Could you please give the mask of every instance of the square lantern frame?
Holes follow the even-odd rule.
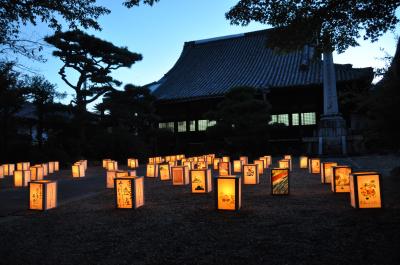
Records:
[[[30,166],[30,171],[31,171],[30,175],[31,181],[34,181],[43,180],[44,176],[44,170],[42,165],[36,165],[31,167]]]
[[[309,173],[314,174],[321,174],[321,160],[318,158],[309,158]]]
[[[260,183],[258,168],[260,167],[256,164],[247,164],[243,165],[243,184],[248,185],[255,185]],[[253,169],[253,172],[254,176],[250,176],[247,172],[249,172],[248,169]]]
[[[171,167],[171,171],[172,183],[174,186],[178,186],[187,185],[190,183],[189,168],[186,166],[173,166],[175,167]],[[179,170],[178,169],[182,171],[182,181],[179,181],[176,179],[175,170]]]
[[[242,206],[242,195],[241,176],[219,176],[214,178],[214,183],[215,191],[214,195],[215,205],[216,210],[221,211],[239,211]],[[231,196],[229,199],[229,195],[220,194],[221,190],[225,189],[221,186],[224,184],[230,186],[231,190],[233,189],[234,197],[233,201]],[[233,203],[233,207],[224,207],[225,202]],[[223,197],[227,197],[220,200],[220,196]]]
[[[352,172],[352,168],[349,166],[336,166],[332,168],[333,173],[332,178],[331,185],[331,189],[333,193],[349,193],[350,191],[350,175]],[[347,177],[347,184],[345,185],[338,185],[337,180],[337,176],[341,177],[344,173],[345,172],[340,173],[340,171],[347,171],[346,174],[348,174]]]
[[[145,184],[144,177],[142,176],[131,177],[127,177],[119,177],[114,179],[114,185],[115,189],[114,193],[115,203],[115,207],[120,210],[130,210],[139,208],[145,205]],[[129,189],[127,191],[117,186],[123,183],[128,184],[124,187]],[[126,193],[122,195],[122,201],[119,197],[120,192]],[[130,194],[128,193],[130,189]]]
[[[29,186],[29,182],[31,181],[30,177],[31,175],[31,171],[29,170],[15,170],[14,173],[14,178],[13,183],[14,181],[14,187],[18,187],[17,188],[21,187],[25,187]]]
[[[146,165],[146,177],[151,178],[156,178],[158,177],[158,173],[159,169],[158,168],[158,164],[152,164],[150,163]]]
[[[208,193],[212,191],[212,185],[213,185],[212,181],[212,177],[211,170],[209,169],[195,169],[190,171],[191,191],[194,194],[204,194]],[[202,176],[200,176],[204,179],[200,182],[203,184],[204,188],[205,189],[198,189],[199,186],[195,183],[198,183],[193,181],[195,181],[194,178],[196,174],[202,174]]]
[[[272,168],[270,174],[270,179],[271,195],[278,196],[285,196],[290,195],[290,172],[289,168]],[[274,188],[274,176],[275,178],[274,173],[276,173],[277,172],[282,172],[283,175],[284,173],[284,177],[287,178],[287,191],[281,192],[276,192]],[[285,183],[282,184],[285,185]]]
[[[384,208],[382,186],[382,175],[379,173],[375,171],[360,171],[356,172],[353,172],[350,176],[350,203],[353,208],[360,209],[379,209]],[[360,205],[359,189],[359,178],[365,178],[369,176],[374,176],[378,181],[378,186],[377,190],[380,192],[378,192],[379,200],[379,206],[370,207],[366,207],[365,208],[363,204]]]
[[[43,211],[58,207],[57,206],[57,196],[58,198],[57,189],[57,181],[53,180],[39,180],[35,181],[30,181],[28,185],[29,193],[29,210],[36,210]],[[39,194],[32,192],[36,185],[36,187],[40,188]],[[37,200],[39,200],[37,204],[33,201],[37,195],[38,196]]]

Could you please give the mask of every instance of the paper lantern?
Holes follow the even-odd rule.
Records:
[[[156,164],[147,164],[146,169],[146,177],[158,178],[156,177],[158,177],[158,165]]]
[[[292,157],[290,155],[286,155],[283,157],[285,158],[279,161],[288,161],[288,165],[289,171],[292,171],[292,159],[288,157]],[[285,167],[286,165],[286,162],[281,162],[284,163]],[[286,168],[281,166],[280,166],[278,167],[281,168]]]
[[[85,171],[86,169],[87,171],[87,160],[81,160],[79,161],[83,166]]]
[[[138,165],[138,160],[133,158],[128,158],[127,162],[127,166],[130,168],[136,168],[140,165]]]
[[[41,164],[43,168],[43,175],[46,176],[48,175],[48,164],[46,163],[42,163],[44,164]]]
[[[289,168],[272,168],[271,171],[271,194],[274,195],[288,195],[289,193]]]
[[[350,176],[350,193],[351,203],[352,207],[357,208],[382,208],[381,183],[381,175],[376,172],[353,172]]]
[[[188,169],[189,170],[195,169],[194,168],[194,163],[196,162],[190,161],[185,161],[182,165],[182,166],[186,166]]]
[[[213,163],[213,161],[214,155],[207,155],[207,157],[206,161],[208,165],[214,164]]]
[[[128,172],[126,171],[107,171],[106,178],[106,188],[114,188],[114,182],[115,178],[119,178],[128,177]]]
[[[148,163],[150,164],[154,164],[155,162],[155,158],[151,157],[148,159]]]
[[[137,170],[128,170],[128,175],[131,176],[137,176],[136,171]]]
[[[198,162],[196,164],[196,169],[207,169],[208,167],[207,163],[204,159],[203,161],[198,160]]]
[[[333,177],[331,182],[331,186],[332,192],[337,193],[346,193],[350,192],[350,175],[352,171],[351,167],[347,166],[336,166],[332,168],[333,172]]]
[[[30,177],[33,182],[34,181],[43,180],[44,176],[44,174],[42,165],[36,165],[31,167],[30,168],[30,172],[31,170]]]
[[[59,171],[59,162],[58,161],[54,161],[54,170],[55,172]]]
[[[291,160],[292,158],[292,156],[290,155],[284,155],[284,159],[286,159]]]
[[[308,167],[308,157],[306,156],[300,156],[299,162],[300,164],[300,168],[303,169],[307,169]]]
[[[281,161],[280,159],[278,163],[279,167],[280,168],[288,168],[290,171],[290,160],[288,159],[281,159]]]
[[[214,158],[213,163],[213,168],[214,170],[218,170],[218,166],[221,161],[221,159],[219,158]]]
[[[38,180],[29,182],[29,209],[34,210],[48,210],[56,207],[57,201],[57,182],[49,180]]]
[[[113,160],[109,159],[103,159],[102,162],[102,167],[106,169],[108,169],[108,162],[111,162]]]
[[[267,162],[267,158],[265,157],[260,157],[259,160],[263,161],[263,168],[266,169],[268,168]]]
[[[19,162],[21,163],[17,163],[17,170],[29,170],[30,166],[30,162]]]
[[[118,170],[118,162],[113,160],[111,160],[107,162],[106,170],[107,169],[109,171],[114,171]]]
[[[272,156],[265,156],[267,159],[267,167],[269,167],[272,163]]]
[[[0,165],[0,179],[4,178],[4,170],[2,165]]]
[[[192,193],[207,193],[212,191],[212,181],[211,170],[207,169],[197,169],[193,170],[190,170],[190,176],[192,188]]]
[[[173,166],[175,167],[171,167],[172,180],[172,184],[175,185],[185,185],[189,184],[189,171],[188,167],[184,166]]]
[[[15,165],[13,164],[4,164],[3,167],[3,172],[4,176],[13,176],[14,171],[15,169]]]
[[[54,173],[54,162],[48,162],[48,173],[50,174]]]
[[[228,156],[223,156],[222,158],[222,162],[230,162],[230,157]]]
[[[333,175],[333,169],[331,169],[335,166],[337,166],[337,163],[335,162],[324,162],[322,163],[321,164],[321,183],[326,184],[327,184],[331,183]]]
[[[254,160],[254,165],[255,163],[258,167],[258,172],[259,174],[263,174],[264,172],[264,164],[263,160]]]
[[[316,158],[310,158],[309,161],[309,173],[316,174],[320,174],[321,170],[320,159]]]
[[[115,190],[116,206],[119,209],[135,209],[140,207],[144,205],[144,177],[118,177],[114,179]]]
[[[245,164],[247,165],[243,165],[243,183],[246,184],[259,184],[259,177],[258,170],[259,166],[256,164]]]
[[[241,207],[241,178],[238,176],[221,176],[214,178],[215,184],[215,199],[216,209],[221,210],[238,211]]]
[[[240,156],[239,160],[242,161],[242,165],[247,164],[248,164],[248,157],[246,156]]]
[[[233,171],[234,173],[238,173],[242,172],[242,167],[243,163],[242,165],[243,162],[240,160],[234,160],[233,163]]]
[[[30,181],[30,170],[15,170],[14,173],[14,186],[17,187],[24,187],[28,186],[28,182]]]
[[[85,177],[85,173],[84,164],[78,162],[72,165],[72,177],[74,178],[78,178]]]
[[[230,162],[219,162],[218,165],[218,175],[221,176],[227,176],[231,175],[231,166]]]
[[[160,164],[159,167],[159,175],[161,180],[170,180],[171,178],[171,173],[170,164],[168,163],[164,164]]]

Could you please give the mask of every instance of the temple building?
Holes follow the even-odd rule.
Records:
[[[317,153],[318,133],[318,123],[324,107],[323,92],[323,63],[320,56],[315,56],[313,48],[309,47],[290,53],[282,53],[266,47],[268,36],[268,30],[252,32],[210,39],[186,42],[179,58],[175,65],[160,80],[149,85],[157,99],[156,106],[158,116],[162,118],[157,127],[172,131],[175,135],[176,140],[184,151],[196,147],[198,152],[206,151],[201,149],[207,127],[215,125],[215,121],[205,120],[204,114],[217,106],[231,88],[239,86],[250,86],[259,90],[261,99],[267,99],[272,106],[271,113],[271,123],[284,124],[272,132],[270,142],[276,144],[280,150],[294,150],[299,152]],[[374,76],[372,68],[354,68],[349,64],[342,65],[335,64],[337,90],[340,97],[342,91],[353,89],[368,89]],[[344,118],[350,135],[357,134],[358,119],[339,106]],[[348,151],[352,151],[352,142]]]

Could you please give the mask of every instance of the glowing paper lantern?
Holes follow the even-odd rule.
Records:
[[[221,176],[227,176],[231,175],[231,166],[230,162],[219,162],[218,167],[218,175]]]
[[[213,163],[213,168],[214,170],[218,170],[218,166],[221,161],[221,159],[219,158],[214,158]]]
[[[146,177],[158,178],[156,177],[158,177],[158,165],[156,164],[147,164],[146,169]]]
[[[83,166],[85,171],[86,169],[87,171],[87,160],[81,160],[79,161]]]
[[[243,165],[243,183],[246,184],[259,184],[259,177],[258,170],[259,166],[256,164],[245,164],[247,165]]]
[[[159,167],[159,171],[160,179],[163,180],[170,180],[171,178],[171,173],[170,164],[168,163],[164,164],[160,164]]]
[[[74,178],[78,178],[85,177],[85,173],[84,164],[82,164],[78,162],[72,165],[72,177]]]
[[[13,164],[4,164],[3,167],[3,172],[4,176],[12,176],[14,172],[15,168],[15,165]]]
[[[268,168],[267,162],[267,158],[265,157],[260,157],[259,160],[263,161],[263,168],[266,169]]]
[[[184,166],[173,166],[175,167],[171,167],[172,180],[172,184],[175,185],[185,185],[189,184],[189,171],[188,167]]]
[[[283,160],[279,160],[278,165],[279,163],[279,168],[286,168],[290,169],[290,160],[286,159],[281,159]]]
[[[233,171],[234,173],[238,173],[242,172],[242,168],[243,162],[240,160],[234,160],[233,163]]]
[[[198,162],[196,164],[196,169],[207,169],[208,167],[207,162],[204,160],[200,161],[199,159]]]
[[[313,174],[320,174],[321,170],[321,168],[320,159],[316,158],[310,158],[309,161],[309,172]]]
[[[127,164],[129,168],[133,168],[133,169],[138,167],[139,166],[138,161],[138,159],[130,158],[128,158]]]
[[[192,187],[192,193],[207,193],[212,191],[212,181],[211,170],[207,169],[197,169],[195,170],[191,170],[190,172],[190,176]]]
[[[108,169],[108,162],[111,162],[113,160],[109,159],[103,159],[102,162],[102,167],[106,169]]]
[[[291,160],[292,158],[292,156],[290,155],[284,155],[284,159],[286,159]]]
[[[331,182],[333,175],[333,169],[331,169],[335,166],[337,166],[337,163],[335,162],[324,162],[322,163],[321,164],[321,183],[326,184],[331,183]]]
[[[239,160],[242,161],[242,165],[247,164],[248,164],[248,157],[246,156],[240,156]]]
[[[194,163],[196,162],[192,161],[185,161],[182,165],[182,166],[186,166],[188,169],[189,170],[195,169],[194,168]]]
[[[255,163],[258,167],[258,172],[259,174],[263,174],[264,172],[264,164],[263,160],[254,160],[254,165]]]
[[[300,168],[303,169],[307,169],[308,167],[308,157],[306,156],[300,156],[300,163],[299,161],[300,165]]]
[[[50,174],[54,173],[54,162],[48,162],[48,173]]]
[[[29,209],[34,210],[48,210],[56,207],[57,201],[57,182],[48,180],[38,180],[29,182]]]
[[[4,170],[2,165],[0,165],[0,179],[4,178]]]
[[[353,172],[350,176],[350,193],[351,203],[352,207],[357,208],[382,208],[381,187],[381,175],[376,172]]]
[[[207,157],[206,161],[208,165],[209,165],[213,164],[213,160],[215,156],[216,155],[207,155]]]
[[[42,165],[37,165],[30,167],[30,172],[31,170],[30,177],[33,182],[34,181],[43,180],[44,174]]]
[[[30,166],[30,162],[19,162],[21,163],[17,163],[17,170],[29,170]]]
[[[59,161],[54,161],[54,170],[55,172],[59,171]]]
[[[346,193],[350,192],[350,175],[352,171],[351,167],[347,166],[336,166],[332,168],[333,172],[333,176],[332,180],[331,185],[332,192],[337,193]]]
[[[136,171],[137,170],[128,170],[128,175],[131,176],[137,176]]]
[[[271,194],[274,195],[288,195],[289,193],[289,168],[274,168],[272,169],[271,170]]]
[[[47,163],[43,163],[42,165],[43,169],[43,175],[46,176],[48,175],[48,164]]]
[[[31,171],[29,170],[15,170],[14,173],[14,186],[17,187],[24,187],[28,186],[28,182],[30,181],[30,175]]]
[[[221,210],[238,211],[241,207],[241,178],[238,176],[220,176],[214,179],[215,183],[215,199],[216,209]]]
[[[140,207],[144,205],[144,177],[118,177],[114,179],[115,190],[116,202],[116,207],[120,209],[135,209]]]
[[[106,178],[106,188],[114,188],[114,180],[115,178],[119,178],[128,177],[128,172],[124,171],[107,171]]]
[[[230,162],[230,157],[228,156],[223,156],[222,158],[222,162]]]
[[[111,160],[107,162],[107,163],[106,169],[109,171],[114,171],[118,170],[118,165],[117,161],[116,161]]]

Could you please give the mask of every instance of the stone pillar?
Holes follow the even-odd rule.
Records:
[[[318,150],[320,155],[331,154],[347,154],[346,145],[346,123],[339,111],[336,84],[336,79],[332,52],[324,52],[323,57],[323,90],[324,108],[324,112],[319,122],[319,146]]]

